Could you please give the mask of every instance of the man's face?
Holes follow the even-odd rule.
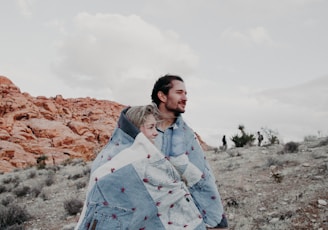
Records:
[[[164,101],[165,107],[167,111],[169,111],[173,112],[177,115],[185,112],[185,110],[187,99],[187,94],[184,82],[182,82],[178,80],[173,80],[172,83],[173,87],[169,90],[168,95],[166,95],[166,101]]]

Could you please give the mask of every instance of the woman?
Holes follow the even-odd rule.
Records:
[[[206,229],[204,222],[186,186],[182,181],[178,172],[174,167],[156,147],[152,142],[157,135],[156,126],[157,107],[152,105],[127,107],[122,111],[116,128],[110,141],[98,155],[94,162],[91,175],[85,203],[76,229],[180,229]],[[105,162],[103,156],[107,157]]]

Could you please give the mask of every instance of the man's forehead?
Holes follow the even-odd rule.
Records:
[[[173,80],[172,83],[172,89],[177,90],[181,90],[185,91],[186,90],[184,82],[177,80]]]

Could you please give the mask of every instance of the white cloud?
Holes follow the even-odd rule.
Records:
[[[32,7],[36,1],[37,0],[17,0],[16,2],[22,14],[23,15],[27,17],[31,17],[32,15]]]
[[[328,76],[324,76],[296,86],[286,88],[274,89],[267,90],[263,91],[258,94],[258,98],[261,100],[270,100],[289,105],[301,107],[310,109],[314,112],[323,112],[328,113]]]
[[[258,44],[265,44],[269,46],[275,45],[274,44],[274,43],[270,36],[268,32],[265,28],[261,27],[255,27],[257,28],[250,29],[249,34],[251,41]]]
[[[115,99],[122,98],[121,91],[117,90],[122,88],[133,79],[137,79],[135,87],[140,87],[142,92],[142,81],[152,79],[168,72],[175,72],[183,74],[189,74],[197,70],[198,66],[198,58],[192,49],[186,44],[179,40],[179,35],[172,31],[164,31],[145,21],[140,17],[135,15],[126,16],[115,14],[97,14],[93,15],[86,13],[79,13],[75,19],[74,27],[70,36],[62,40],[58,48],[59,54],[54,64],[54,68],[60,78],[72,87],[85,88],[92,88],[102,90],[110,90],[114,95]]]
[[[49,28],[53,28],[57,29],[60,33],[64,34],[67,33],[67,32],[65,28],[65,24],[63,20],[61,19],[51,19],[53,20],[44,23],[45,26]]]
[[[245,31],[241,31],[230,28],[229,28],[225,30],[221,33],[221,41],[231,46],[235,46],[243,48],[247,48],[255,45],[272,46],[276,46],[277,44],[271,37],[267,29],[263,28],[265,27],[257,26],[259,27],[249,28],[249,29]]]

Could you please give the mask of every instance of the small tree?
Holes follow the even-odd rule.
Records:
[[[262,127],[261,129],[266,136],[268,140],[271,145],[275,144],[279,144],[280,142],[278,136],[278,132],[271,129],[265,127],[265,128]]]
[[[49,158],[45,155],[42,155],[36,159],[37,163],[37,168],[40,169],[44,169],[46,165],[46,160]]]
[[[245,131],[245,127],[243,125],[239,125],[238,128],[241,132],[241,136],[238,136],[238,134],[234,135],[231,139],[234,143],[236,147],[244,147],[246,145],[252,145],[255,140],[255,136],[252,134],[247,134]]]

